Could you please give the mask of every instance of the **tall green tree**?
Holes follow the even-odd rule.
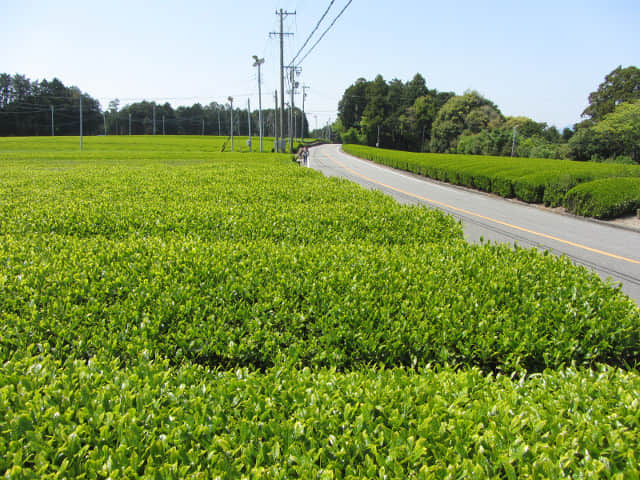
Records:
[[[411,81],[407,82],[405,88],[407,100],[407,104],[411,104],[415,102],[415,100],[421,97],[428,95],[430,92],[427,86],[426,80],[421,74],[417,73]]]
[[[405,83],[396,78],[387,83],[380,74],[372,81],[360,78],[346,90],[338,105],[339,117],[333,126],[345,142],[355,141],[373,146],[378,142],[378,129],[380,132],[380,147],[394,148],[418,151],[423,149],[423,144],[431,137],[431,127],[438,110],[455,94],[448,92],[440,92],[429,90],[425,78],[418,72],[411,80]]]
[[[452,98],[440,109],[433,125],[431,141],[431,151],[441,153],[456,152],[458,139],[460,135],[478,133],[483,129],[489,127],[493,128],[499,126],[504,120],[503,116],[494,103],[480,95],[478,92],[473,91]]]
[[[367,102],[361,121],[361,128],[367,139],[368,145],[376,145],[378,137],[378,128],[382,129],[389,112],[388,101],[389,86],[382,76],[378,75],[373,82],[368,83],[366,90]],[[381,146],[385,145],[391,147],[390,142],[385,141],[386,134],[382,131]]]
[[[635,163],[640,163],[640,100],[623,103],[615,107],[614,111],[605,116],[602,120],[593,127],[594,132],[599,135],[613,140],[615,152],[624,155],[629,155]]]
[[[50,135],[52,127],[51,116],[53,108],[54,112],[55,135],[79,135],[79,99],[81,92],[77,87],[65,87],[58,79],[37,81],[32,81],[23,75],[17,74],[11,76],[3,73],[0,77],[0,136],[19,136]],[[98,125],[102,124],[99,102],[86,94],[82,94],[83,104],[83,129],[85,134],[90,135],[97,133]]]
[[[619,66],[608,74],[595,92],[592,92],[589,96],[589,106],[583,111],[582,115],[591,119],[595,122],[599,121],[606,115],[613,112],[616,106],[622,103],[640,99],[640,69],[634,66],[630,66],[626,68]]]
[[[338,105],[338,114],[343,126],[346,131],[353,127],[359,128],[361,119],[367,104],[367,87],[369,82],[363,78],[358,78],[355,83],[346,89]]]

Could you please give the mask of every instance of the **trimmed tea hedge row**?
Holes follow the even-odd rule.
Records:
[[[432,210],[412,207],[399,207],[396,202],[382,194],[363,194],[360,188],[345,181],[326,181],[321,175],[294,167],[289,156],[262,156],[258,154],[218,154],[210,160],[117,160],[23,161],[3,162],[0,179],[3,194],[0,198],[0,234],[56,234],[79,237],[127,238],[132,235],[145,237],[171,234],[186,235],[212,241],[225,240],[241,242],[264,239],[295,244],[363,241],[386,244],[445,242],[462,238],[462,229],[453,219]]]
[[[640,360],[640,312],[629,298],[569,261],[541,255],[534,250],[512,250],[506,246],[471,246],[465,243],[383,246],[361,243],[293,246],[261,242],[211,242],[165,234],[161,238],[79,239],[57,235],[0,237],[2,319],[0,352],[4,361],[35,342],[57,358],[88,358],[102,350],[126,360],[144,348],[178,362],[184,359],[213,367],[233,368],[240,366],[264,369],[279,364],[334,367],[342,370],[372,364],[387,366],[422,366],[432,363],[479,367],[489,371],[542,370],[547,367],[604,362],[619,366],[636,365]]]
[[[83,137],[83,152],[79,151],[80,146],[79,137],[8,137],[0,138],[0,160],[13,160],[17,158],[46,159],[54,161],[64,159],[92,159],[99,160],[155,158],[161,157],[175,159],[205,159],[222,151],[231,152],[230,138],[222,136],[189,136],[185,135],[171,136],[158,135],[154,137],[148,136],[97,136]],[[249,148],[247,144],[248,136],[234,136],[234,152],[249,153]],[[274,147],[274,137],[263,137],[264,152],[270,152]],[[259,151],[259,137],[252,136],[252,152]]]
[[[640,166],[622,165],[547,159],[528,159],[501,157],[444,154],[423,154],[381,149],[356,145],[343,145],[344,151],[353,155],[396,168],[402,169],[442,181],[490,192],[509,198],[514,197],[529,203],[544,203],[551,206],[563,206],[566,193],[578,184],[609,177],[640,177]]]
[[[567,193],[565,200],[565,205],[570,212],[580,215],[604,219],[609,219],[635,213],[640,207],[640,178],[611,178],[586,183],[576,186]]]
[[[474,369],[462,372],[425,370],[417,374],[396,369],[340,373],[330,370],[273,369],[261,374],[244,370],[214,372],[188,365],[178,367],[141,351],[139,361],[123,369],[115,358],[60,362],[46,356],[21,355],[4,363],[0,383],[0,470],[6,478],[44,479],[63,478],[224,478],[417,478],[637,478],[640,473],[640,378],[637,373],[608,368],[594,371],[567,370],[520,378],[486,375]]]

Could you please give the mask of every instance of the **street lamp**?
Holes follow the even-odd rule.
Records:
[[[229,96],[228,99],[230,103],[230,109],[231,113],[230,118],[230,129],[231,143],[232,153],[234,150],[233,127],[233,97]]]
[[[260,146],[260,152],[263,153],[263,130],[261,108],[261,66],[264,62],[264,58],[260,59],[255,55],[253,56],[254,62],[253,67],[258,67],[258,76],[259,98],[259,124]]]

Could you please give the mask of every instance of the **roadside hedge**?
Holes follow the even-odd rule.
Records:
[[[631,214],[635,214],[640,207],[640,178],[610,178],[580,184],[569,191],[565,198],[565,205],[569,211],[578,215],[587,216],[603,219],[609,219]]]
[[[405,170],[442,181],[494,193],[507,198],[513,197],[529,203],[543,203],[549,206],[564,206],[566,193],[577,185],[599,179],[615,177],[640,177],[640,166],[596,163],[549,159],[538,159],[446,154],[426,154],[380,149],[358,145],[343,145],[344,152],[395,168]]]

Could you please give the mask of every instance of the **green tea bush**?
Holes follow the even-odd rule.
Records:
[[[163,354],[176,363],[187,360],[212,367],[265,369],[278,364],[352,369],[365,365],[422,366],[434,362],[462,367],[477,366],[489,371],[538,370],[572,364],[589,365],[599,362],[633,366],[638,360],[638,313],[629,299],[580,267],[537,252],[487,245],[479,247],[463,243],[461,227],[450,217],[421,207],[400,206],[385,196],[295,166],[288,158],[224,154],[208,160],[51,161],[8,161],[0,178],[7,193],[0,201],[0,259],[4,273],[0,285],[3,324],[0,351],[4,359],[36,342],[57,358],[89,358],[102,349],[126,361],[142,349]]]
[[[604,219],[616,218],[622,216],[635,213],[640,207],[640,178],[611,178],[581,184],[576,186],[567,193],[565,200],[565,204],[570,212],[580,215]]]
[[[637,364],[640,314],[629,299],[582,269],[536,252],[496,246],[473,247],[466,244],[380,246],[355,241],[348,245],[279,245],[268,242],[210,242],[165,234],[160,238],[93,239],[89,241],[53,235],[10,241],[4,236],[0,252],[6,277],[1,284],[4,314],[0,350],[4,359],[36,342],[57,358],[88,358],[102,350],[126,360],[142,349],[163,354],[177,362],[185,359],[212,367],[234,368],[243,366],[262,369],[281,364],[349,369],[371,364],[387,366],[422,366],[432,363],[479,367],[490,371],[541,370],[573,363],[583,365],[605,362],[620,366]]]
[[[0,139],[0,463],[4,478],[460,478],[638,477],[640,381],[636,369],[640,355],[640,311],[627,296],[567,259],[496,245],[472,246],[463,241],[461,225],[438,211],[399,205],[383,195],[296,166],[287,155],[217,154],[210,139],[88,139],[85,153],[74,152],[74,139]],[[446,166],[420,165],[446,176],[455,171]],[[493,180],[492,166],[481,173]]]
[[[62,478],[381,478],[636,478],[640,473],[640,402],[640,378],[637,373],[606,368],[589,371],[571,369],[525,377],[491,376],[474,369],[461,372],[427,369],[418,372],[372,369],[343,373],[328,369],[274,369],[261,373],[240,369],[223,373],[185,364],[178,366],[142,351],[137,361],[123,368],[116,359],[95,358],[62,362],[36,353],[22,355],[4,363],[0,383],[0,470],[6,478],[45,479]]]
[[[514,197],[529,203],[544,203],[550,206],[563,206],[566,193],[578,184],[604,178],[617,177],[640,177],[640,168],[636,165],[622,165],[547,159],[532,159],[463,155],[435,154],[422,154],[380,149],[358,145],[343,145],[344,152],[396,168],[402,169],[442,181],[495,193],[507,198]]]

